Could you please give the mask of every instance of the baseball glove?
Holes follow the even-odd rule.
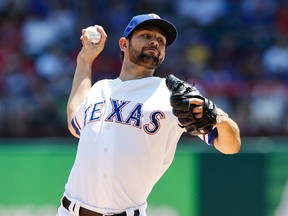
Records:
[[[170,103],[173,109],[173,113],[178,119],[180,127],[185,128],[188,133],[195,136],[202,134],[206,134],[210,132],[213,128],[216,123],[217,111],[216,105],[210,100],[201,95],[201,94],[198,90],[194,85],[192,86],[184,81],[183,81],[171,74],[166,77],[166,84],[171,93],[170,99]],[[192,110],[196,105],[188,103],[190,98],[198,98],[204,100],[203,111],[203,116],[200,118],[196,118],[192,111]]]

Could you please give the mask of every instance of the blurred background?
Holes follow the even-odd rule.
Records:
[[[64,185],[73,162],[77,146],[77,140],[71,138],[66,126],[66,105],[71,87],[77,55],[81,47],[80,37],[82,29],[92,25],[98,24],[103,26],[108,36],[105,48],[93,65],[93,82],[105,78],[117,78],[121,65],[118,41],[132,16],[143,13],[156,13],[175,24],[179,34],[175,43],[167,49],[167,58],[155,74],[163,78],[171,73],[196,85],[204,95],[211,99],[237,122],[241,131],[243,146],[240,154],[232,157],[219,154],[200,143],[195,138],[184,135],[180,141],[174,164],[157,186],[151,197],[151,215],[176,216],[196,216],[222,215],[287,216],[288,212],[284,210],[288,203],[284,190],[288,173],[288,114],[288,0],[148,0],[104,0],[0,0],[0,163],[0,216],[7,215],[53,215],[63,192]],[[231,208],[227,208],[226,201],[230,201]],[[217,184],[212,187],[211,181]]]

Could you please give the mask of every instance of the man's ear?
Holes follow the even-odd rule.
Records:
[[[125,37],[121,37],[119,40],[119,46],[121,51],[125,51],[128,47],[128,41]]]

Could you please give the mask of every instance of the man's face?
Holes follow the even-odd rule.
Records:
[[[163,62],[165,55],[166,43],[166,39],[164,35],[160,29],[156,27],[146,27],[135,31],[132,36],[132,37],[129,41],[129,46],[128,48],[130,61],[147,69],[155,69]]]

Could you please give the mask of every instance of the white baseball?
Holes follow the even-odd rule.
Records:
[[[100,33],[97,29],[96,26],[89,26],[91,27],[87,27],[86,30],[88,33],[89,38],[93,44],[97,44],[100,41],[101,37]]]

